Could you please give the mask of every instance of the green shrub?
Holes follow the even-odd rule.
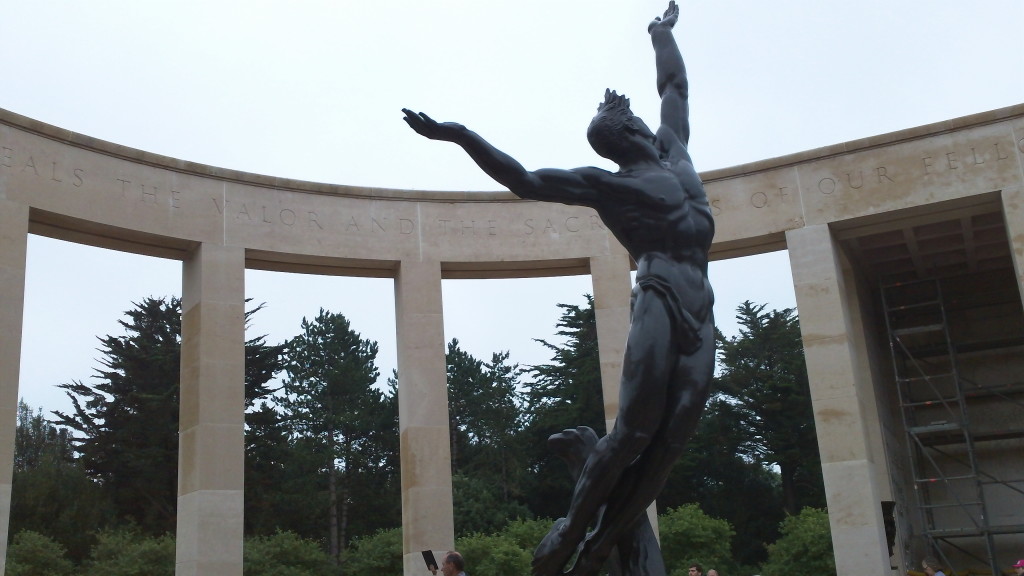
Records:
[[[727,521],[706,516],[697,504],[686,504],[670,510],[659,517],[660,540],[666,567],[666,573],[673,575],[686,575],[689,564],[700,563],[704,569],[713,568],[725,573],[732,573],[734,566],[731,556],[731,540],[735,533]]]
[[[333,565],[330,556],[324,552],[319,544],[312,540],[304,539],[291,532],[279,532],[273,535],[248,538],[245,542],[243,562],[245,576],[327,576],[338,571]]]
[[[144,536],[133,530],[118,529],[103,531],[97,534],[97,542],[85,564],[85,570],[81,573],[87,576],[173,576],[175,571],[175,539],[169,535],[157,537]]]
[[[23,530],[16,534],[7,552],[6,575],[11,576],[69,576],[73,573],[74,565],[66,556],[66,552],[63,546],[48,537],[33,531]]]
[[[402,531],[399,527],[394,529],[380,531],[371,536],[361,537],[352,541],[345,555],[344,573],[351,574],[399,575],[403,573],[403,554]]]
[[[550,529],[554,522],[552,519],[544,519],[532,520],[519,519],[509,522],[499,534],[508,537],[519,547],[532,553]]]
[[[768,547],[768,559],[762,567],[762,575],[767,576],[822,576],[836,573],[828,514],[824,509],[805,508],[797,515],[786,518],[780,525],[781,536],[776,542]]]
[[[457,540],[456,549],[462,554],[466,564],[466,571],[470,574],[485,574],[489,576],[524,576],[529,575],[532,558],[532,551],[523,550],[512,537],[502,534],[486,536],[478,534],[464,537]]]

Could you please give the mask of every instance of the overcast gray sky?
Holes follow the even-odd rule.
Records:
[[[653,59],[645,25],[668,4],[659,0],[434,0],[266,2],[262,1],[0,0],[0,107],[83,134],[164,155],[243,171],[338,184],[433,190],[500,190],[456,147],[419,138],[401,121],[402,106],[466,124],[531,168],[594,165],[615,169],[588,148],[584,131],[606,87],[628,94],[637,113],[655,123],[658,111]],[[699,171],[731,166],[1024,102],[1024,1],[868,0],[860,2],[683,1],[676,36],[687,64],[691,86],[691,153]],[[30,238],[21,393],[32,407],[68,408],[54,384],[87,378],[97,365],[96,336],[120,332],[116,320],[141,297],[180,294],[180,263]],[[546,362],[549,354],[531,339],[552,336],[559,313],[556,302],[581,303],[589,277],[506,281],[445,281],[446,338],[458,337],[468,351],[483,359],[505,348],[522,364]],[[301,317],[315,315],[319,307],[344,313],[363,336],[381,342],[381,371],[388,375],[395,364],[393,289],[391,280],[327,278],[249,271],[246,294],[268,307],[256,316],[253,331],[277,342],[298,333]],[[734,334],[733,312],[746,298],[778,308],[794,306],[786,254],[711,264],[719,324]]]

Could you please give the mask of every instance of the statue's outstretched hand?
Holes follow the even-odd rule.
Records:
[[[657,17],[648,25],[648,32],[652,32],[656,28],[672,29],[678,20],[679,12],[678,6],[674,0],[670,0],[669,5],[662,17]]]
[[[417,113],[407,109],[402,109],[405,114],[404,120],[414,131],[427,138],[435,140],[454,142],[460,133],[465,132],[465,127],[460,124],[449,122],[439,123],[428,116],[424,113]]]

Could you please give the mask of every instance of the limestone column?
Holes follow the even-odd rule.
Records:
[[[1024,298],[1024,240],[1024,190],[1021,186],[1002,190],[1001,197],[1007,234],[1007,239],[1010,244],[1011,253],[1018,285],[1023,300]]]
[[[446,364],[440,263],[436,261],[401,261],[396,280],[396,314],[400,444],[401,460],[403,551],[404,574],[408,576],[422,576],[425,572],[421,550],[434,550],[436,556],[454,547],[454,530]]]
[[[244,248],[202,244],[185,259],[183,268],[180,437],[179,450],[176,575],[241,576],[243,543],[244,402]]]
[[[18,395],[24,304],[26,260],[29,213],[27,206],[0,199],[0,574],[4,573],[8,540]]]
[[[619,389],[624,351],[630,323],[630,302],[631,294],[630,261],[628,254],[620,247],[616,246],[617,250],[610,254],[591,258],[590,265],[594,296],[594,302],[602,387],[606,425],[607,430],[611,429],[618,410]]]
[[[880,507],[882,498],[869,427],[877,420],[864,340],[856,308],[849,303],[856,300],[855,287],[844,278],[841,256],[827,226],[823,224],[787,231],[786,235],[805,352],[837,569],[838,574],[885,574],[891,572]]]

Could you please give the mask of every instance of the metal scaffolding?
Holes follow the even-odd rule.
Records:
[[[1011,369],[988,381],[974,381],[960,364],[991,350],[1006,349],[1018,353],[1024,351],[1024,335],[968,341],[979,332],[964,328],[982,307],[993,305],[983,294],[944,296],[944,287],[955,293],[957,279],[929,279],[881,285],[881,299],[884,310],[903,425],[908,442],[917,522],[917,535],[924,538],[927,546],[953,573],[967,571],[969,559],[982,563],[993,574],[1000,574],[996,540],[1000,535],[1024,533],[1019,511],[1012,522],[1004,523],[1005,515],[991,513],[1007,505],[1024,511],[1024,478],[1006,478],[1006,468],[991,469],[997,453],[1007,450],[1021,459],[1020,443],[1024,436],[1024,374],[1006,378]],[[989,417],[993,406],[1005,412],[1007,406],[1021,414],[1021,418]],[[1020,466],[1008,468],[1023,477]]]

